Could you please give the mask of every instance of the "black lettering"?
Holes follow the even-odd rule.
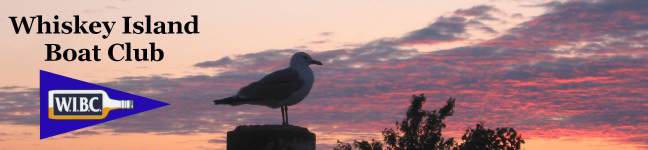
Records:
[[[43,27],[46,26],[46,30],[48,30],[44,33],[51,33],[50,30],[50,23],[48,22],[43,22],[42,18],[43,17],[39,15],[38,17],[37,15],[39,25],[38,32],[36,33],[41,34],[43,33]]]
[[[86,25],[87,21],[80,21],[79,17],[78,15],[74,15],[76,28],[75,27],[75,32],[73,33],[78,34],[82,33],[87,34],[88,32],[85,27],[85,23]]]
[[[107,33],[108,34],[103,35],[102,38],[105,39],[109,37],[111,33],[113,28],[116,23],[115,21],[111,22],[103,22],[104,27],[105,26]],[[109,23],[113,23],[110,25],[109,27]]]
[[[64,22],[63,22],[61,26],[62,27],[61,30],[62,30],[61,33],[65,34],[69,34],[73,32],[72,26],[72,22],[66,22],[68,21]]]
[[[160,49],[155,48],[155,43],[153,42],[148,43],[150,44],[150,48],[152,52],[151,53],[151,60],[154,61],[161,61],[164,57],[164,52]],[[157,54],[159,54],[159,57],[156,57]]]
[[[76,51],[73,49],[65,49],[63,52],[63,59],[67,61],[74,61],[76,59],[77,55]],[[71,54],[71,57],[67,57],[70,56],[68,53]]]
[[[54,21],[53,23],[54,27],[54,32],[53,33],[57,34],[61,33],[59,31],[59,25],[58,21]],[[54,18],[56,20],[58,20],[59,16],[58,18],[58,15],[55,15]]]
[[[103,98],[101,94],[53,94],[53,100],[54,112],[53,110],[54,115],[101,115],[103,106]],[[91,111],[90,107],[97,110],[98,111]],[[91,102],[92,99],[92,104]]]
[[[9,18],[11,19],[12,23],[12,24],[14,28],[15,33],[18,34],[21,28],[24,27],[26,35],[27,34],[29,34],[31,30],[31,28],[36,17],[30,17],[31,19],[31,23],[28,25],[26,17],[23,16],[21,19],[20,24],[17,23],[16,20],[17,17],[15,16],[10,16]]]
[[[60,45],[56,44],[45,44],[47,48],[47,59],[44,61],[55,61],[60,60],[61,54],[58,52],[60,49],[61,48]],[[53,53],[55,57],[56,58],[52,58]]]
[[[151,34],[151,16],[149,15],[145,15],[146,21],[146,32],[147,34]]]
[[[122,51],[124,48],[123,44],[118,43],[114,43],[116,44],[111,45],[108,50],[108,55],[111,60],[116,61],[120,61],[124,59],[124,56],[123,56],[118,59],[116,59],[116,57],[114,55],[114,51],[113,51],[115,47],[116,46],[117,46],[121,47]]]
[[[123,34],[130,34],[131,32],[129,28],[130,26],[130,20],[131,16],[125,16],[121,17],[124,18],[124,30]]]
[[[192,15],[193,21],[191,21],[187,22],[184,26],[184,29],[187,34],[197,34],[199,33],[198,28],[198,16],[196,15]],[[191,24],[192,26],[193,24],[193,28],[189,28],[192,27]],[[192,29],[194,30],[191,30]]]
[[[154,33],[157,34],[166,34],[165,27],[165,23],[163,22],[155,22],[154,25],[155,26]]]
[[[96,29],[101,27],[101,23],[99,22],[91,22],[89,25],[88,30],[90,33],[97,34],[101,32],[101,29]]]
[[[94,48],[92,50],[94,54],[94,60],[98,61],[102,61],[101,60],[99,57],[99,53],[100,47],[99,49],[98,45],[94,45]]]
[[[169,32],[167,33],[173,34],[177,32],[178,34],[182,34],[183,32],[182,30],[183,26],[182,28],[182,23],[178,21],[170,21],[168,22],[169,26]],[[174,31],[174,29],[176,29],[179,31]]]

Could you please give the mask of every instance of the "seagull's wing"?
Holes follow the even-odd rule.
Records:
[[[304,85],[304,81],[300,78],[298,72],[291,68],[286,68],[272,73],[264,77],[260,80],[252,83],[244,87],[238,92],[238,96],[246,99],[255,100],[280,100],[285,98],[289,96],[299,89]]]

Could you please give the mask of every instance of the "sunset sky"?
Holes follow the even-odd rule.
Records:
[[[648,8],[648,0],[625,0],[555,1],[545,0],[395,1],[368,0],[286,1],[208,1],[187,0],[166,2],[150,0],[128,0],[106,1],[13,1],[3,3],[0,10],[5,18],[0,25],[0,38],[2,42],[0,96],[0,149],[64,149],[73,146],[78,149],[224,149],[226,132],[244,124],[278,124],[281,119],[279,110],[256,106],[212,106],[211,100],[231,96],[241,87],[260,78],[268,72],[285,67],[291,54],[298,51],[306,51],[325,65],[313,67],[316,78],[315,85],[307,99],[290,108],[291,123],[308,128],[317,135],[317,149],[331,149],[337,140],[346,141],[357,139],[382,139],[379,134],[382,129],[394,127],[394,122],[402,118],[412,95],[423,93],[428,97],[424,109],[439,109],[450,96],[457,99],[454,115],[448,118],[444,136],[459,138],[464,130],[482,121],[488,128],[513,127],[526,139],[525,150],[565,149],[590,150],[627,149],[648,149]],[[38,73],[41,69],[171,103],[166,107],[42,140],[38,138],[39,130]],[[189,20],[191,15],[199,15],[200,35],[124,35],[115,30],[107,40],[97,35],[55,35],[15,34],[8,16],[28,16],[41,15],[51,18],[54,14],[69,20],[76,14],[87,20],[121,21],[123,15],[140,19],[147,15],[160,20]],[[58,43],[64,47],[89,48],[96,44],[104,48],[113,43],[129,41],[140,47],[154,41],[166,52],[163,62],[45,62],[45,43]]]

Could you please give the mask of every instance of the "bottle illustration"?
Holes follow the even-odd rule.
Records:
[[[98,120],[106,118],[110,111],[118,109],[132,109],[134,108],[132,100],[119,100],[111,99],[105,91],[101,90],[50,90],[48,93],[48,118],[58,120]]]

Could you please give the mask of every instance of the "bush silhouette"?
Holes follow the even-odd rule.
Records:
[[[483,123],[478,123],[474,129],[467,129],[461,139],[461,143],[457,143],[454,138],[443,138],[442,131],[446,126],[444,119],[453,114],[455,103],[455,98],[448,98],[445,106],[438,110],[423,110],[422,105],[427,98],[422,94],[421,95],[413,95],[411,103],[406,113],[406,118],[401,121],[396,123],[396,129],[387,128],[382,131],[383,138],[383,142],[373,140],[369,141],[355,141],[351,144],[338,141],[338,144],[333,148],[336,150],[351,150],[355,149],[364,150],[380,150],[384,149],[391,150],[520,150],[524,141],[520,135],[512,128],[498,128],[494,130],[490,129],[484,127]]]
[[[467,129],[462,137],[463,143],[457,147],[461,150],[517,150],[521,149],[521,144],[525,142],[517,132],[512,128],[498,128],[494,130],[490,129],[484,128],[483,123],[478,123],[474,129]]]
[[[352,150],[354,146],[355,147],[358,149],[363,150],[381,150],[383,149],[383,145],[381,142],[373,140],[372,138],[371,142],[365,141],[354,141],[353,144],[346,143],[340,142],[338,139],[337,143],[338,143],[334,149],[337,150]]]

